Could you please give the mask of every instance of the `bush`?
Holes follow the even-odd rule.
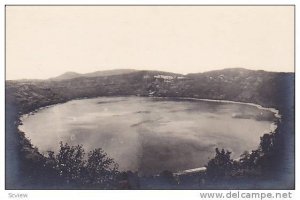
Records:
[[[230,173],[232,169],[233,165],[233,161],[230,157],[231,152],[227,151],[225,153],[225,150],[223,148],[220,152],[218,148],[215,149],[216,153],[215,158],[211,159],[206,166],[207,170],[207,175],[209,179],[213,181],[224,177]]]
[[[48,173],[55,174],[58,178],[62,180],[71,187],[91,188],[104,189],[111,189],[117,187],[116,181],[118,173],[118,166],[113,159],[108,157],[106,153],[100,148],[95,149],[89,152],[86,159],[85,151],[82,146],[83,145],[71,146],[67,144],[63,144],[61,141],[60,145],[60,149],[57,155],[53,152],[49,150],[45,164],[45,169]]]
[[[89,152],[86,167],[85,165],[85,170],[86,180],[87,184],[94,186],[100,186],[104,188],[110,187],[112,185],[116,183],[116,180],[118,172],[118,166],[114,161],[113,159],[108,157],[106,153],[100,148],[98,148],[91,151]]]

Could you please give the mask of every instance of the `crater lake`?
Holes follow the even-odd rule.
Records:
[[[215,156],[215,148],[223,148],[232,152],[232,158],[237,159],[245,150],[250,151],[257,148],[263,134],[272,131],[276,128],[274,124],[276,117],[274,112],[251,105],[225,102],[215,102],[202,100],[175,98],[132,97],[103,97],[88,99],[74,100],[44,108],[21,117],[22,123],[19,127],[31,141],[31,143],[43,153],[49,150],[57,152],[59,148],[59,141],[73,145],[82,145],[87,152],[96,148],[102,148],[119,166],[119,170],[126,170],[137,171],[142,174],[155,174],[165,170],[176,172],[205,166],[209,160]]]

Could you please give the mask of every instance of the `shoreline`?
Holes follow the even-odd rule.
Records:
[[[188,98],[183,97],[182,99],[193,100],[203,101],[212,102],[228,103],[244,105],[248,105],[253,106],[261,110],[265,110],[268,111],[273,112],[275,117],[279,119],[281,118],[281,115],[279,114],[279,110],[278,110],[274,108],[268,107],[264,107],[258,104],[252,103],[242,102],[226,100],[222,100],[208,99],[204,99],[192,98],[186,97]]]
[[[17,129],[21,132],[20,127],[23,123],[24,116],[25,117],[30,117],[28,116],[33,115],[38,111],[58,105],[73,101],[79,100],[90,99],[95,99],[103,97],[140,97],[156,99],[168,99],[172,100],[173,99],[177,99],[197,101],[213,102],[220,103],[236,104],[243,105],[247,105],[255,107],[261,110],[264,110],[269,111],[273,113],[276,119],[280,120],[281,119],[281,115],[280,115],[278,110],[274,108],[270,108],[264,107],[258,104],[253,103],[241,102],[226,100],[206,99],[187,97],[156,97],[142,96],[131,95],[127,96],[103,96],[88,98],[89,97],[82,98],[72,99],[65,102],[58,103],[41,107],[38,108],[33,111],[29,112],[30,113],[20,115],[20,119],[19,117],[20,122],[17,127]],[[172,173],[175,175],[182,175],[190,173],[190,170],[194,172],[193,170],[201,168],[201,172],[205,171],[204,168],[206,167],[201,167],[193,169],[186,169],[175,172]],[[277,126],[275,125],[274,129],[272,131],[276,130]],[[27,139],[25,131],[24,135]],[[269,126],[274,125],[274,121],[273,123]],[[241,157],[234,159],[235,160],[239,159]]]
[[[92,98],[87,97],[71,99],[67,101],[58,103],[55,103],[50,105],[39,107],[28,113],[23,113],[20,118],[26,115],[27,116],[32,115],[37,112],[44,109],[49,108],[53,106],[62,104],[76,100],[93,99],[104,97],[143,97],[147,98],[166,99],[177,99],[190,100],[203,101],[210,102],[229,103],[233,104],[246,105],[253,106],[261,110],[264,110],[272,112],[277,119],[281,119],[281,115],[279,114],[279,110],[275,109],[277,108],[268,107],[264,107],[261,105],[253,103],[228,100],[208,99],[197,98],[191,97],[158,97],[154,96],[148,97],[150,96],[143,96],[129,95],[127,96],[106,96],[90,97]]]
[[[190,97],[150,97],[153,98],[168,98],[179,99],[190,100],[201,101],[212,102],[227,103],[243,105],[246,105],[253,106],[261,110],[264,110],[272,112],[277,119],[281,119],[281,115],[279,114],[279,110],[276,109],[271,107],[264,107],[258,104],[253,103],[243,102],[227,100],[208,99],[195,98],[191,97]]]

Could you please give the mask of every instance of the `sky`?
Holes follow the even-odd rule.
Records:
[[[43,79],[57,76],[69,71],[80,73],[85,73],[102,70],[121,69],[156,70],[187,74],[226,68],[242,67],[247,69],[273,71],[294,72],[294,6],[288,6],[6,6],[6,79]]]

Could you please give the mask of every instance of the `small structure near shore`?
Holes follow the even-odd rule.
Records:
[[[192,175],[200,173],[204,173],[206,171],[206,167],[199,167],[201,168],[197,168],[185,170],[178,172],[172,174],[175,176],[179,176],[188,175]]]

